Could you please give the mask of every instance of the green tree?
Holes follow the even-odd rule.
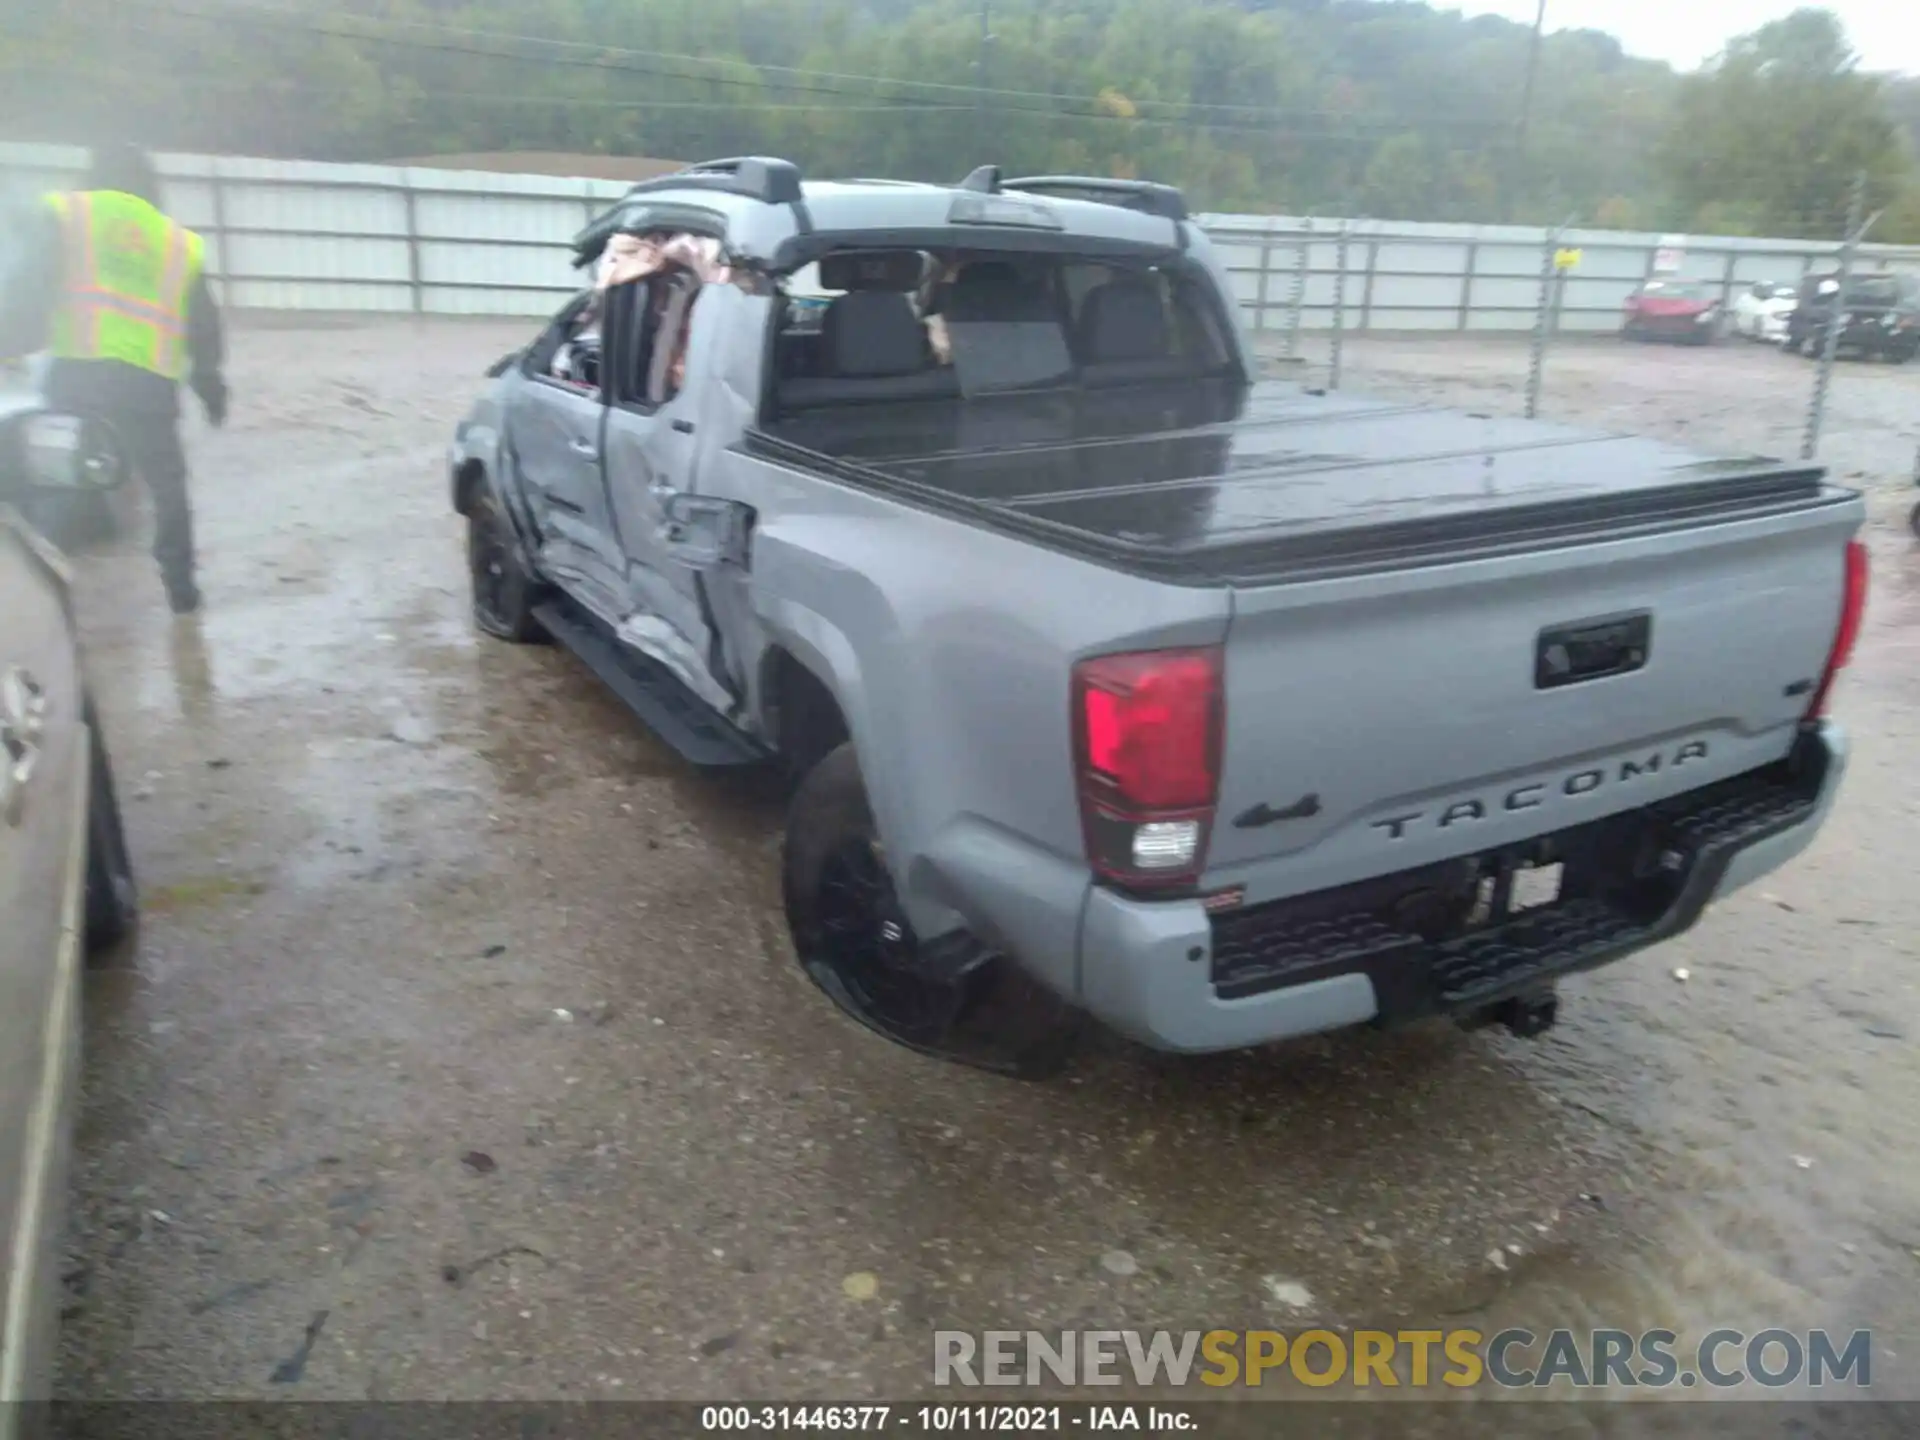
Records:
[[[1908,181],[1912,164],[1884,102],[1882,81],[1859,71],[1842,26],[1829,11],[1803,9],[1733,41],[1713,65],[1682,82],[1670,127],[1656,154],[1676,205],[1678,222],[1698,231],[1733,225],[1751,233],[1832,237],[1842,228],[1855,175],[1866,173],[1870,208],[1887,204]]]
[[[1130,175],[1179,183],[1197,208],[1475,221],[1616,217],[1694,227],[1699,217],[1751,229],[1835,228],[1854,169],[1870,168],[1876,202],[1895,194],[1910,167],[1893,130],[1920,125],[1920,87],[1885,86],[1854,71],[1838,26],[1819,13],[1803,13],[1734,43],[1710,75],[1685,80],[1592,31],[1546,36],[1523,146],[1518,106],[1531,43],[1527,26],[1392,0],[992,0],[990,38],[983,38],[979,0],[458,0],[341,0],[325,7],[259,0],[0,0],[0,135],[81,143],[118,133],[171,149],[365,162],[472,151],[551,150],[689,159],[754,151],[790,155],[810,173],[950,180],[989,160],[1014,170]]]

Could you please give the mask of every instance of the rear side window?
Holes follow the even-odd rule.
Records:
[[[1078,363],[1099,373],[1100,367],[1152,357],[1197,373],[1215,372],[1229,361],[1228,346],[1201,288],[1192,281],[1157,267],[1126,267],[1090,262],[1062,266],[1062,283],[1068,311],[1069,329]],[[1156,327],[1161,333],[1157,339],[1149,332]]]

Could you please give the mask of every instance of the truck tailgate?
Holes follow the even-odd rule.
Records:
[[[1846,542],[1862,519],[1857,503],[1829,503],[1653,535],[1373,575],[1236,589],[1225,654],[1226,715],[1220,803],[1209,849],[1207,884],[1246,883],[1250,900],[1297,894],[1485,850],[1653,802],[1784,757],[1821,676],[1843,605]]]

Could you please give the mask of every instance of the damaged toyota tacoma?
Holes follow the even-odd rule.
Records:
[[[1051,1073],[1088,1014],[1153,1048],[1203,1053],[1343,1027],[1444,1016],[1536,1034],[1554,1021],[1556,982],[1686,931],[1709,904],[1804,850],[1831,808],[1847,751],[1828,704],[1859,627],[1866,585],[1862,498],[1807,464],[1703,456],[1647,439],[1401,404],[1263,379],[1240,328],[1229,277],[1177,191],[1148,183],[975,172],[957,185],[807,181],[782,160],[711,161],[634,188],[576,242],[591,280],[527,346],[500,361],[450,450],[453,507],[466,521],[476,623],[508,641],[560,641],[694,765],[783,765],[793,777],[782,872],[792,943],[805,972],[856,1019],[905,1046],[1026,1076]]]

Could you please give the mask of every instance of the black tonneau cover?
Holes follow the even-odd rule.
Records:
[[[1095,560],[1186,584],[1257,583],[1315,578],[1558,546],[1845,501],[1852,493],[1826,484],[1821,467],[1756,458],[1716,459],[1644,438],[1306,390],[1290,383],[1202,382],[921,403],[843,407],[787,416],[748,435],[748,451],[1015,532]]]

